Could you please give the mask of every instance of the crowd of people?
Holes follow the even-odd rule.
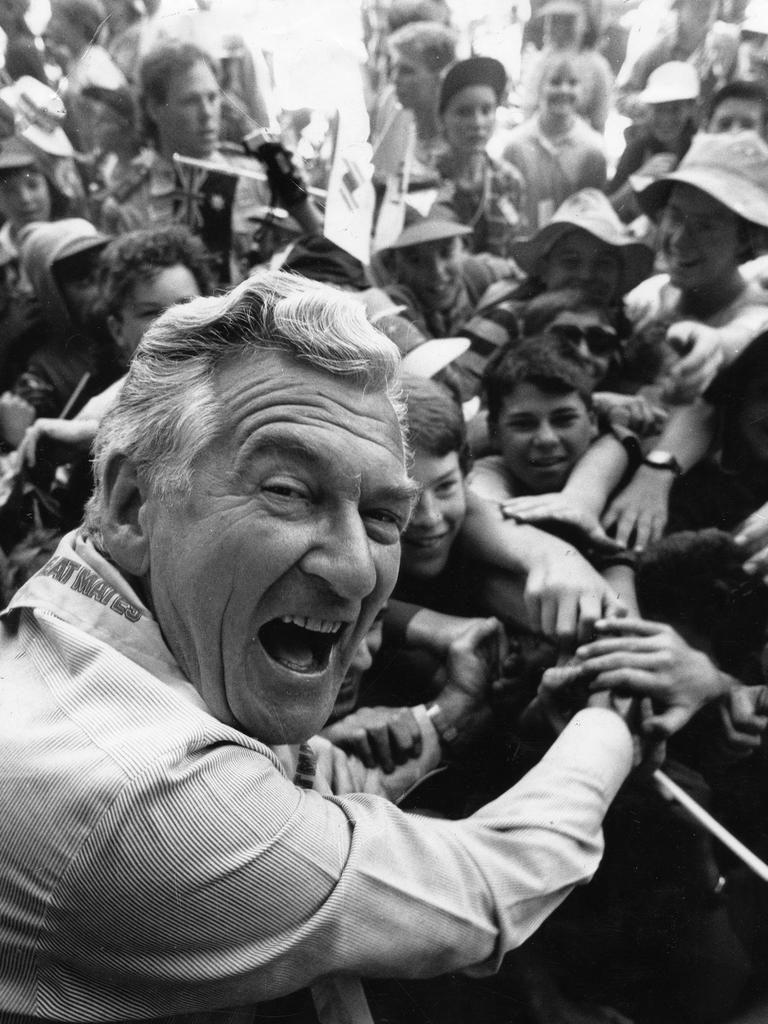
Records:
[[[768,179],[768,5],[760,0],[637,0],[634,31],[591,0],[532,1],[521,53],[504,60],[474,48],[482,18],[469,31],[446,0],[367,0],[360,5],[374,206],[368,263],[324,234],[332,161],[308,160],[302,140],[311,112],[276,110],[274,69],[258,42],[224,25],[214,3],[171,15],[155,0],[54,0],[42,37],[30,30],[25,0],[5,0],[0,15],[6,50],[0,93],[0,710],[0,1019],[5,1024],[152,1020],[380,1024],[757,1024],[768,1016],[768,891],[763,880],[673,800],[658,780],[659,767],[760,858],[768,858]],[[613,153],[606,126],[623,125],[623,149]]]

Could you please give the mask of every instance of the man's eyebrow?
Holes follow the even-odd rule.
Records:
[[[300,438],[285,433],[276,433],[270,435],[250,438],[241,448],[237,458],[237,467],[242,469],[242,462],[256,454],[267,454],[286,455],[303,464],[317,468],[318,464],[323,465],[331,465],[333,460],[330,454],[320,445],[316,446]],[[420,485],[409,477],[405,477],[403,484],[373,487],[370,500],[395,503],[406,503],[413,507],[421,490]]]

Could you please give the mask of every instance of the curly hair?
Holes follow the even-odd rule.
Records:
[[[164,227],[142,229],[124,234],[112,241],[103,251],[100,258],[100,280],[99,285],[101,312],[106,316],[119,314],[137,282],[152,279],[160,270],[180,264],[191,272],[202,295],[210,295],[213,288],[213,277],[210,266],[211,257],[200,240],[181,224]]]

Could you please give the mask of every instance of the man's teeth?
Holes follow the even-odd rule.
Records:
[[[339,621],[317,619],[298,616],[285,615],[280,618],[283,623],[294,624],[305,629],[325,634],[330,634],[338,632],[342,628],[343,623]]]

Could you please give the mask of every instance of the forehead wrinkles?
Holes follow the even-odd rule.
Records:
[[[322,392],[322,375],[313,375],[313,381],[299,382],[278,377],[264,380],[256,380],[252,377],[230,384],[219,392],[235,446],[242,449],[258,431],[270,426],[307,427],[322,431],[325,426],[345,431],[357,439],[370,441],[391,449],[394,441],[402,454],[403,442],[394,408],[384,391],[377,391],[367,395],[354,387],[336,389],[332,395]]]

